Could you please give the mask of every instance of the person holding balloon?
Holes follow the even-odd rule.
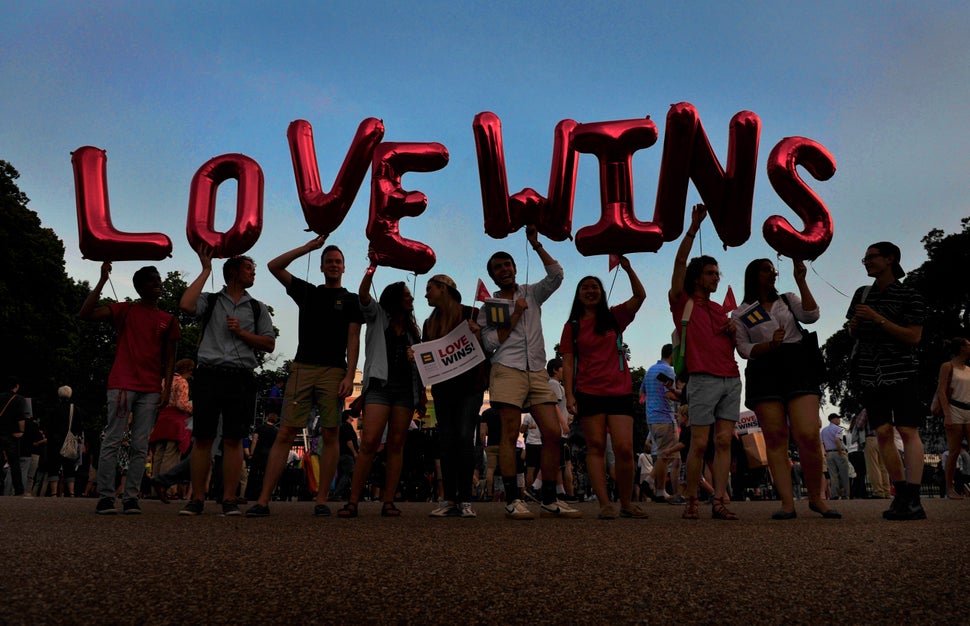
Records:
[[[560,350],[563,355],[563,377],[567,410],[581,421],[587,444],[587,467],[594,492],[600,504],[599,519],[614,519],[616,515],[608,496],[605,459],[607,429],[610,434],[615,460],[614,468],[621,506],[620,517],[645,519],[648,515],[636,504],[632,503],[634,475],[633,440],[633,418],[636,399],[633,393],[633,383],[621,333],[632,321],[645,300],[646,292],[627,258],[620,255],[619,264],[628,275],[633,293],[627,301],[613,307],[608,306],[602,282],[595,276],[583,277],[577,286],[568,322],[564,326],[560,341]]]
[[[782,503],[782,508],[771,515],[776,521],[796,518],[788,453],[789,430],[798,445],[801,464],[809,495],[809,508],[827,518],[841,518],[840,514],[827,506],[822,494],[823,466],[819,429],[820,372],[812,370],[812,360],[805,350],[799,322],[812,323],[819,319],[819,309],[806,281],[806,267],[804,261],[794,260],[793,275],[800,294],[779,294],[775,284],[778,273],[770,259],[754,259],[745,269],[743,302],[731,315],[735,322],[737,351],[748,363],[745,372],[745,406],[755,411],[765,437],[767,456],[774,484]]]

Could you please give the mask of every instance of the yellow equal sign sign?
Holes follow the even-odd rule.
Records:
[[[497,326],[502,325],[506,323],[506,314],[505,307],[499,306],[491,306],[490,311],[491,323]]]

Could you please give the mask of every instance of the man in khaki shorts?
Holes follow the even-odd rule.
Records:
[[[485,349],[491,353],[490,400],[501,416],[502,432],[499,462],[506,494],[506,516],[511,519],[524,520],[534,519],[534,515],[520,498],[520,490],[516,481],[516,444],[523,411],[529,411],[539,426],[542,438],[541,470],[543,471],[541,517],[581,517],[581,512],[557,499],[555,478],[560,464],[561,430],[556,410],[557,399],[548,383],[540,307],[563,282],[563,269],[540,244],[535,226],[529,225],[526,231],[527,239],[542,261],[547,275],[537,283],[522,286],[516,283],[516,265],[509,253],[497,252],[486,263],[489,275],[499,288],[494,297],[516,302],[508,324],[496,325],[489,320],[488,307],[483,307],[479,317]]]
[[[322,249],[321,270],[325,278],[325,284],[315,286],[290,274],[285,268],[295,259],[323,247],[326,238],[317,237],[304,245],[282,254],[268,263],[268,269],[284,286],[299,308],[299,341],[296,356],[291,366],[284,395],[282,420],[279,433],[270,451],[262,491],[256,504],[247,510],[246,517],[264,517],[270,514],[268,504],[285,465],[293,442],[298,432],[307,426],[313,404],[319,407],[319,422],[323,443],[320,453],[320,470],[314,515],[327,518],[332,513],[326,504],[339,457],[339,428],[344,399],[352,393],[354,373],[358,362],[360,331],[363,320],[357,295],[342,288],[342,276],[345,270],[343,253],[334,245]]]

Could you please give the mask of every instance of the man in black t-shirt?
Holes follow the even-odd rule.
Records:
[[[319,420],[323,441],[320,451],[320,470],[314,515],[324,517],[332,513],[326,504],[338,461],[338,428],[345,398],[352,393],[359,352],[360,331],[363,320],[357,295],[342,288],[342,277],[345,270],[343,253],[335,246],[326,246],[322,252],[321,269],[325,279],[325,284],[316,286],[293,276],[286,268],[294,260],[324,246],[325,238],[321,236],[270,261],[267,268],[286,287],[287,293],[299,305],[298,348],[285,389],[281,426],[268,460],[263,487],[258,501],[245,514],[250,517],[269,516],[268,503],[286,463],[289,452],[297,433],[306,427],[314,404],[319,407]]]
[[[4,386],[4,390],[0,395],[0,468],[2,468],[4,456],[9,464],[14,494],[18,496],[24,495],[24,486],[20,460],[20,442],[23,435],[28,414],[26,399],[18,394],[20,384],[15,378],[9,378]]]
[[[900,249],[890,242],[880,242],[869,246],[862,261],[869,276],[875,279],[873,285],[859,288],[854,295],[847,314],[850,334],[856,339],[853,374],[862,390],[862,404],[866,410],[868,423],[876,432],[881,455],[895,488],[895,498],[882,517],[892,520],[926,519],[925,512],[919,501],[925,451],[918,430],[924,419],[924,407],[919,400],[915,348],[920,343],[925,314],[923,299],[920,293],[898,282],[905,274],[900,265]],[[894,442],[894,427],[903,439],[905,463],[901,459]]]

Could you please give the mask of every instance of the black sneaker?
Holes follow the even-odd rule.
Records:
[[[259,504],[255,504],[248,509],[245,513],[245,517],[266,517],[270,515],[270,511],[268,506],[261,505]]]
[[[222,517],[237,516],[243,515],[238,506],[234,500],[230,501],[224,501],[222,504]]]
[[[103,515],[114,515],[118,512],[115,506],[114,499],[105,497],[99,500],[96,507],[96,514]]]
[[[179,515],[190,516],[196,516],[204,514],[204,503],[200,500],[191,500],[179,511]]]
[[[142,509],[141,509],[137,499],[133,498],[123,500],[123,513],[126,515],[137,515],[142,513]]]
[[[330,517],[332,513],[330,508],[325,504],[315,504],[313,515],[316,517]]]

